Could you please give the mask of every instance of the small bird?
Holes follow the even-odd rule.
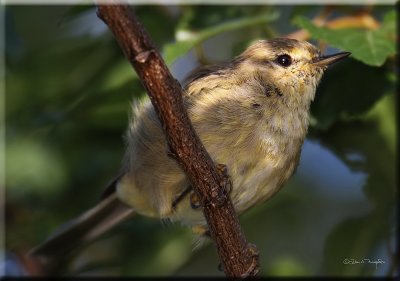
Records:
[[[309,125],[310,105],[314,98],[318,84],[328,66],[350,55],[347,51],[323,57],[320,51],[308,42],[284,38],[257,41],[229,63],[206,66],[194,71],[188,78],[184,89],[184,102],[191,121],[203,144],[215,163],[223,164],[231,178],[232,186],[229,194],[237,213],[241,213],[258,203],[267,200],[281,189],[294,172],[299,162],[301,150]],[[191,226],[194,232],[201,235],[207,233],[207,224],[189,181],[174,159],[168,156],[166,139],[159,120],[148,98],[132,106],[133,112],[126,135],[127,147],[120,174],[109,186],[100,202],[94,207],[75,219],[64,225],[42,244],[33,249],[31,254],[44,258],[53,258],[63,254],[85,241],[94,239],[115,225],[132,217],[135,213],[150,217],[179,221],[186,225]]]

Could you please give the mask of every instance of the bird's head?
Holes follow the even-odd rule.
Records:
[[[314,97],[316,88],[324,72],[328,66],[350,55],[350,52],[342,52],[327,56],[322,56],[320,50],[308,42],[284,38],[279,38],[268,40],[260,40],[250,46],[239,56],[235,60],[237,74],[245,76],[251,75],[259,79],[268,85],[274,85],[276,94],[284,98],[289,98],[290,101],[301,100],[309,104]]]

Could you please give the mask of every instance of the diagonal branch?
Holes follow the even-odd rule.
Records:
[[[188,177],[199,198],[213,240],[216,246],[225,274],[230,277],[240,277],[255,276],[259,270],[257,249],[247,242],[240,226],[237,215],[231,202],[225,188],[228,182],[226,176],[219,172],[199,139],[192,126],[183,103],[182,94],[182,89],[179,83],[171,74],[150,39],[147,33],[138,21],[130,8],[126,5],[118,5],[113,1],[107,1],[107,5],[98,4],[97,14],[110,28],[126,56],[138,74],[147,92],[163,126],[171,153]]]

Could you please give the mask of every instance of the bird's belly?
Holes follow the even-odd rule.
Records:
[[[276,158],[266,155],[262,157],[258,154],[256,158],[249,150],[247,153],[248,157],[239,156],[240,160],[234,156],[239,154],[232,153],[230,159],[217,159],[216,163],[226,164],[232,183],[232,189],[229,195],[237,213],[241,213],[254,205],[267,200],[279,191],[293,173],[296,166],[297,166],[299,153],[293,154],[287,154],[279,158],[276,162]],[[179,210],[172,215],[171,219],[175,221],[179,221],[187,225],[205,225],[206,223],[201,209],[193,210],[190,206],[189,198],[186,198],[185,202],[181,202]]]
[[[252,169],[238,176],[233,182],[234,187],[231,196],[231,198],[237,212],[241,213],[253,206],[268,199],[278,192],[290,177],[292,174],[295,166],[290,163],[274,163],[271,159],[265,158],[258,162]]]

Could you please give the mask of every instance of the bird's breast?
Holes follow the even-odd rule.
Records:
[[[231,197],[238,212],[242,212],[255,204],[266,200],[275,194],[287,181],[293,173],[299,161],[301,146],[304,139],[283,139],[281,134],[272,133],[268,134],[264,132],[264,135],[258,136],[258,144],[247,150],[247,157],[243,157],[239,159],[234,159],[235,163],[231,163],[233,171],[230,171],[233,181],[233,190]],[[232,152],[233,156],[237,152]]]

